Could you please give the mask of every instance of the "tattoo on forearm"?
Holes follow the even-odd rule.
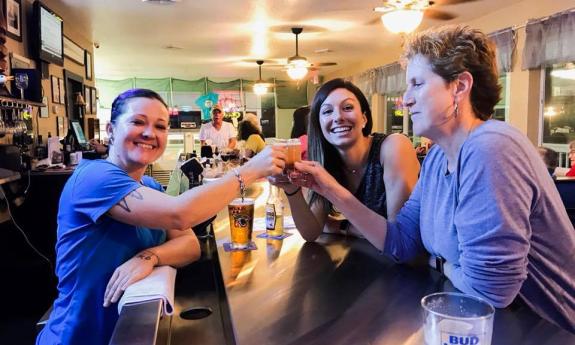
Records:
[[[158,266],[160,261],[158,255],[153,252],[149,250],[144,250],[135,256],[143,260],[151,260],[153,256],[155,256],[157,260],[157,264]]]
[[[127,212],[131,212],[131,211],[129,207],[125,198],[123,198],[123,199],[119,201],[117,205],[123,209]]]

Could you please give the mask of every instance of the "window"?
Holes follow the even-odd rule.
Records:
[[[509,98],[510,84],[508,81],[509,73],[503,73],[499,78],[499,83],[501,86],[501,100],[496,104],[495,109],[493,116],[493,119],[504,121],[508,121],[509,117]]]
[[[413,135],[412,122],[409,118],[404,116],[404,109],[402,101],[402,95],[397,94],[395,95],[390,95],[386,96],[386,111],[387,133],[404,133],[410,136]],[[404,130],[405,125],[407,125],[407,131]]]
[[[567,63],[569,64],[555,65],[552,67],[546,68],[544,86],[545,93],[543,113],[543,119],[542,142],[545,144],[567,144],[571,141],[575,140],[575,63]]]

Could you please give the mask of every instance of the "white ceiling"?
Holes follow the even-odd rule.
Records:
[[[382,4],[382,0],[182,0],[178,3],[170,5],[146,3],[139,0],[59,0],[75,16],[71,21],[86,28],[88,38],[99,43],[99,48],[94,50],[95,60],[95,73],[98,78],[115,79],[132,77],[197,79],[206,76],[213,79],[257,78],[256,59],[264,59],[277,64],[295,54],[295,37],[288,29],[293,26],[303,26],[305,31],[300,35],[299,53],[312,62],[337,62],[337,66],[321,68],[320,74],[333,73],[340,69],[351,70],[355,64],[371,61],[376,65],[388,51],[399,51],[400,37],[387,32],[372,9]],[[439,5],[444,1],[438,0],[435,8],[458,15],[456,19],[446,22],[424,18],[421,28],[447,23],[465,22],[521,0],[480,0],[454,5]],[[287,78],[282,68],[269,68],[266,61],[263,66],[263,77]],[[166,49],[165,46],[174,46],[182,49]],[[326,53],[317,53],[318,50],[330,50]]]

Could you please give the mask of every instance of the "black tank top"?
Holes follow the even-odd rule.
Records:
[[[367,161],[367,165],[363,176],[359,186],[354,196],[370,209],[379,214],[387,218],[386,195],[385,186],[383,180],[384,169],[380,161],[380,153],[381,145],[386,136],[385,134],[379,133],[373,133],[373,137]]]

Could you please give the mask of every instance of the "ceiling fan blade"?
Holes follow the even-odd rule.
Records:
[[[424,15],[426,18],[440,20],[451,20],[457,17],[453,14],[448,12],[432,9],[428,9],[424,11]]]
[[[321,67],[334,66],[338,64],[335,62],[321,62],[319,63],[313,63],[312,62],[311,67]]]
[[[268,68],[284,68],[287,66],[284,64],[267,64],[269,65],[264,65]]]
[[[256,64],[258,60],[261,60],[266,67],[270,67],[267,65],[271,63],[277,64],[277,59],[253,59],[245,58],[247,59],[243,59],[240,61],[252,64]]]
[[[470,2],[474,2],[479,0],[435,0],[434,3],[436,5],[453,5],[465,3]]]
[[[381,17],[379,16],[377,17],[372,19],[364,23],[364,25],[369,26],[379,24],[381,24]]]

